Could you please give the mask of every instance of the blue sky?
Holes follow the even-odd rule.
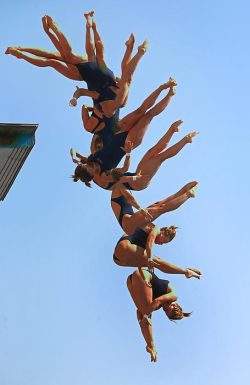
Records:
[[[185,121],[175,141],[192,130],[200,131],[200,135],[176,157],[163,165],[147,189],[135,194],[138,201],[145,206],[171,194],[188,181],[198,180],[200,184],[197,197],[156,222],[160,225],[176,224],[181,228],[172,244],[154,247],[154,254],[184,267],[195,266],[203,272],[203,280],[187,280],[181,276],[168,277],[179,295],[179,302],[186,311],[194,310],[193,317],[172,325],[160,310],[154,314],[154,335],[159,357],[157,364],[150,364],[135,316],[135,308],[125,286],[126,278],[133,269],[114,266],[112,259],[113,248],[122,233],[110,208],[110,193],[94,186],[91,190],[78,183],[72,183],[69,178],[74,168],[68,155],[71,146],[87,154],[91,136],[82,130],[80,108],[68,109],[68,102],[77,83],[64,78],[52,69],[34,67],[23,61],[2,54],[0,62],[2,95],[0,122],[39,123],[36,138],[36,144],[7,197],[1,204],[0,307],[0,385],[27,385],[134,384],[139,382],[177,385],[184,381],[186,385],[234,384],[247,382],[249,274],[248,230],[249,196],[248,160],[250,139],[248,118],[249,102],[249,5],[247,1],[172,1],[138,2],[96,1],[9,1],[2,6],[1,39],[1,53],[10,45],[37,46],[51,50],[52,46],[41,26],[41,16],[51,14],[68,37],[77,53],[83,52],[85,33],[82,12],[94,9],[98,26],[106,48],[106,61],[116,74],[120,74],[120,63],[124,50],[124,42],[133,31],[138,45],[147,37],[150,45],[135,74],[127,105],[122,112],[122,116],[135,109],[152,90],[172,76],[178,80],[177,92],[169,107],[153,121],[142,144],[132,155],[132,172],[146,150],[160,138],[174,120],[181,118]]]

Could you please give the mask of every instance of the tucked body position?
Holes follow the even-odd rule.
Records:
[[[176,302],[178,298],[174,290],[169,281],[158,278],[153,272],[146,269],[138,269],[129,276],[127,280],[127,286],[136,308],[137,319],[144,339],[146,343],[146,351],[151,355],[151,362],[156,362],[157,358],[157,352],[153,336],[152,313],[157,310],[162,309],[167,317],[172,321],[180,320],[191,315],[191,313],[184,312],[178,303]],[[189,269],[182,269],[176,266],[172,265],[172,274],[183,274],[189,279]]]
[[[120,238],[115,247],[113,257],[114,262],[119,266],[138,267],[156,268],[165,273],[171,273],[176,272],[176,268],[172,269],[172,264],[160,258],[153,254],[153,244],[162,245],[171,242],[175,236],[177,227],[175,225],[160,228],[150,221],[146,226],[137,227],[133,233],[129,235],[125,234]],[[193,269],[186,274],[190,274],[190,277],[200,278],[199,274]],[[191,195],[196,193],[190,190]],[[178,271],[183,273],[183,269]]]

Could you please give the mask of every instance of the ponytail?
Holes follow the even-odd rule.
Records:
[[[183,312],[183,317],[190,317],[192,313],[193,312],[186,313],[188,312]]]
[[[168,318],[172,321],[179,320],[183,318],[190,317],[192,313],[193,312],[184,312],[179,304],[175,303],[173,308],[172,315]]]

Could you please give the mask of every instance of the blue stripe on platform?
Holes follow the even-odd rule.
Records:
[[[9,136],[7,135],[1,138],[0,136],[0,148],[25,148],[34,146],[35,142],[35,138],[33,134],[20,134],[22,133],[14,135]]]

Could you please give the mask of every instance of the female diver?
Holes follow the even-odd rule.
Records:
[[[113,259],[116,264],[122,266],[157,268],[163,272],[169,272],[165,261],[156,256],[152,255],[153,244],[161,245],[172,241],[176,234],[176,227],[174,226],[158,228],[152,221],[143,226],[137,227],[133,233],[129,235],[125,234],[120,238],[115,247]],[[182,201],[179,205],[191,197],[194,197],[196,192],[196,187],[194,187],[185,194],[173,199],[174,205],[176,204],[175,199],[181,201]],[[149,215],[157,215],[157,207],[149,211]],[[197,274],[194,277],[199,278]]]
[[[97,151],[88,158],[86,163],[86,157],[83,156],[75,170],[74,175],[74,181],[80,180],[89,186],[89,182],[93,179],[95,183],[104,188],[109,188],[108,183],[113,181],[112,177],[107,177],[106,172],[115,168],[126,153],[129,158],[130,152],[128,153],[124,150],[129,141],[133,143],[133,148],[137,147],[141,144],[142,140],[153,117],[159,114],[165,109],[174,93],[175,93],[173,85],[171,85],[168,94],[158,103],[141,116],[135,124],[131,126],[131,121],[134,122],[142,110],[139,108],[136,113],[132,113],[132,119],[128,116],[124,118],[130,123],[122,124],[120,126],[120,131],[114,135],[109,135],[107,140],[102,149]],[[162,84],[143,104],[143,110],[151,103],[152,104],[159,94],[162,89],[163,85]],[[171,78],[170,82],[175,81]],[[169,84],[165,83],[164,87]]]
[[[118,221],[124,232],[128,235],[133,234],[137,228],[141,228],[149,224],[165,213],[175,210],[188,200],[189,198],[194,197],[197,188],[198,182],[194,181],[187,184],[174,194],[160,201],[154,203],[143,210],[131,193],[125,189],[119,189],[117,188],[112,191],[111,200],[111,207]],[[133,206],[138,210],[135,214],[133,210]]]
[[[131,81],[132,76],[139,61],[147,49],[147,41],[144,41],[142,45],[138,47],[138,52],[131,60],[131,54],[133,47],[134,40],[132,34],[126,44],[127,48],[122,63],[123,72],[119,84],[119,88],[117,88],[117,83],[114,74],[106,65],[104,58],[104,47],[94,21],[92,20],[93,16],[93,11],[88,14],[84,14],[87,20],[86,27],[86,49],[88,57],[74,54],[70,45],[66,37],[59,29],[51,17],[46,15],[42,18],[44,30],[47,34],[58,51],[54,53],[35,48],[17,47],[8,47],[6,53],[25,60],[34,65],[41,67],[51,67],[68,78],[74,80],[83,80],[87,82],[89,90],[85,90],[85,95],[98,99],[101,104],[103,112],[108,116],[112,116],[117,108],[125,103]],[[95,46],[90,37],[90,27],[93,30]],[[94,57],[94,46],[96,49],[96,54]],[[29,57],[26,53],[33,55]],[[96,92],[101,94],[97,96]]]
[[[178,298],[168,280],[164,280],[159,278],[151,271],[144,269],[138,269],[129,276],[127,280],[127,286],[130,294],[136,307],[137,319],[144,339],[146,343],[146,351],[151,355],[151,362],[156,362],[157,358],[157,353],[154,341],[153,334],[152,321],[151,317],[153,312],[162,308],[167,317],[172,321],[179,320],[189,316],[192,314],[184,312],[178,303],[176,302]],[[192,277],[192,271],[195,272],[201,276],[201,274],[198,270],[189,268],[187,269],[183,269],[175,265],[169,264],[169,274],[184,274],[188,278]]]

